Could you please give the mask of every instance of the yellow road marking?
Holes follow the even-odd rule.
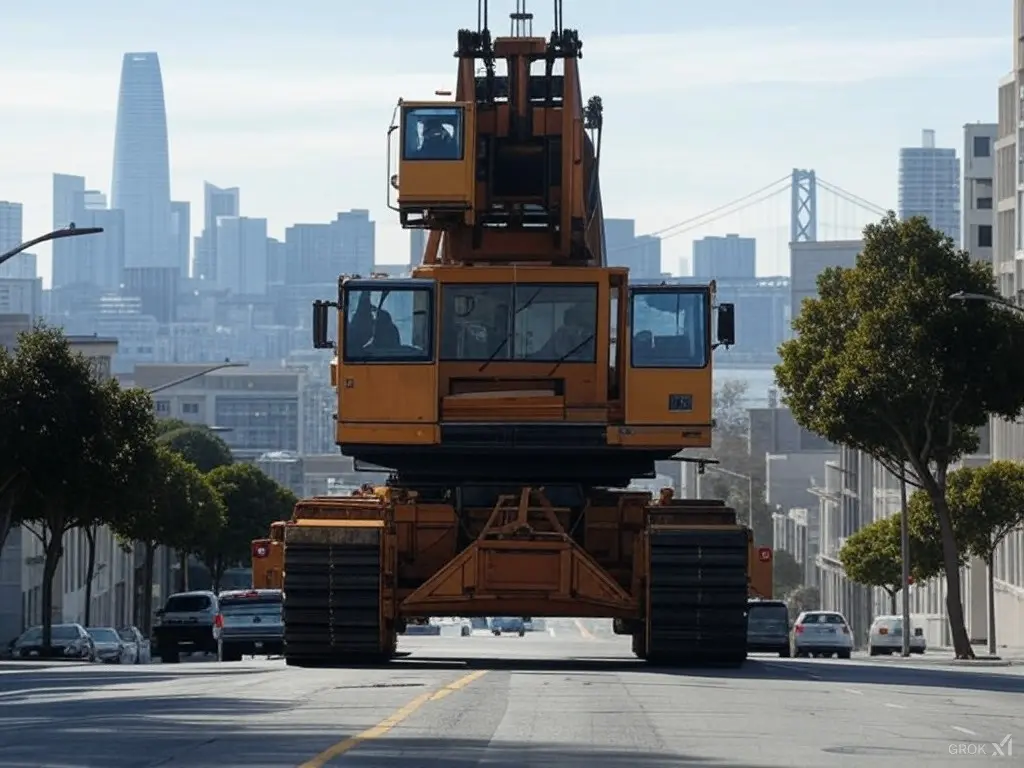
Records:
[[[467,686],[484,675],[488,670],[478,670],[459,679],[438,690],[422,694],[406,704],[383,721],[372,727],[337,743],[300,765],[299,768],[323,768],[327,763],[351,750],[362,742],[382,737],[410,716],[428,702],[439,700]]]
[[[585,627],[579,619],[574,619],[574,622],[578,630],[584,639],[591,640],[589,639],[594,639],[594,635]]]

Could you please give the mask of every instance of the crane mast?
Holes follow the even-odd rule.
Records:
[[[397,210],[404,227],[430,229],[423,264],[519,264],[605,267],[606,263],[598,170],[603,113],[599,96],[583,101],[578,64],[583,52],[578,31],[563,26],[561,0],[554,0],[554,26],[548,38],[533,35],[534,15],[526,10],[526,0],[517,0],[507,36],[492,37],[487,0],[478,0],[478,28],[458,31],[456,100],[449,102],[400,102],[401,123],[391,129],[402,131],[400,173],[391,182],[398,190]],[[416,160],[433,125],[441,124],[449,137],[448,154],[437,153],[422,161]]]

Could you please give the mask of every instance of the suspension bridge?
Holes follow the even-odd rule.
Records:
[[[611,263],[629,262],[629,252],[647,247],[650,237],[657,237],[673,273],[688,273],[678,267],[691,251],[689,241],[709,235],[732,233],[757,240],[759,275],[788,276],[790,272],[790,247],[791,243],[854,241],[860,239],[864,226],[883,217],[887,209],[818,176],[814,170],[794,169],[790,173],[729,202],[648,233],[631,245],[612,247],[608,253]]]
[[[737,304],[737,345],[719,358],[720,368],[747,372],[743,378],[767,374],[764,389],[771,387],[769,370],[777,361],[776,347],[790,336],[794,300],[790,277],[796,273],[801,284],[808,282],[807,269],[816,273],[831,257],[811,258],[815,243],[847,243],[850,247],[841,250],[848,254],[861,238],[864,227],[886,215],[887,209],[818,176],[813,170],[794,169],[791,173],[723,205],[636,238],[631,246],[609,248],[609,262],[635,268],[630,251],[649,247],[655,237],[661,250],[663,268],[680,264],[671,273],[691,274],[686,263],[691,241],[710,235],[736,234],[756,240],[758,276],[704,275],[694,281],[715,277],[720,298]]]

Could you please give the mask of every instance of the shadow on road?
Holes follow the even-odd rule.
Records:
[[[187,675],[175,674],[167,669],[156,666],[125,667],[96,665],[65,670],[49,670],[27,669],[24,674],[13,672],[0,676],[0,705],[16,702],[20,699],[42,693],[64,694],[78,690],[87,691],[110,686],[125,685],[146,685],[156,682],[185,679],[216,677],[220,678],[262,674],[273,668],[226,668],[221,665],[213,665],[201,671],[189,671]]]

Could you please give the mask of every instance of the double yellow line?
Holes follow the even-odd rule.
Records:
[[[413,714],[427,703],[440,700],[465,687],[486,674],[487,670],[479,670],[466,675],[438,690],[426,693],[414,699],[387,718],[376,725],[362,732],[338,742],[300,765],[299,768],[323,768],[327,763],[351,750],[362,742],[382,737]]]

